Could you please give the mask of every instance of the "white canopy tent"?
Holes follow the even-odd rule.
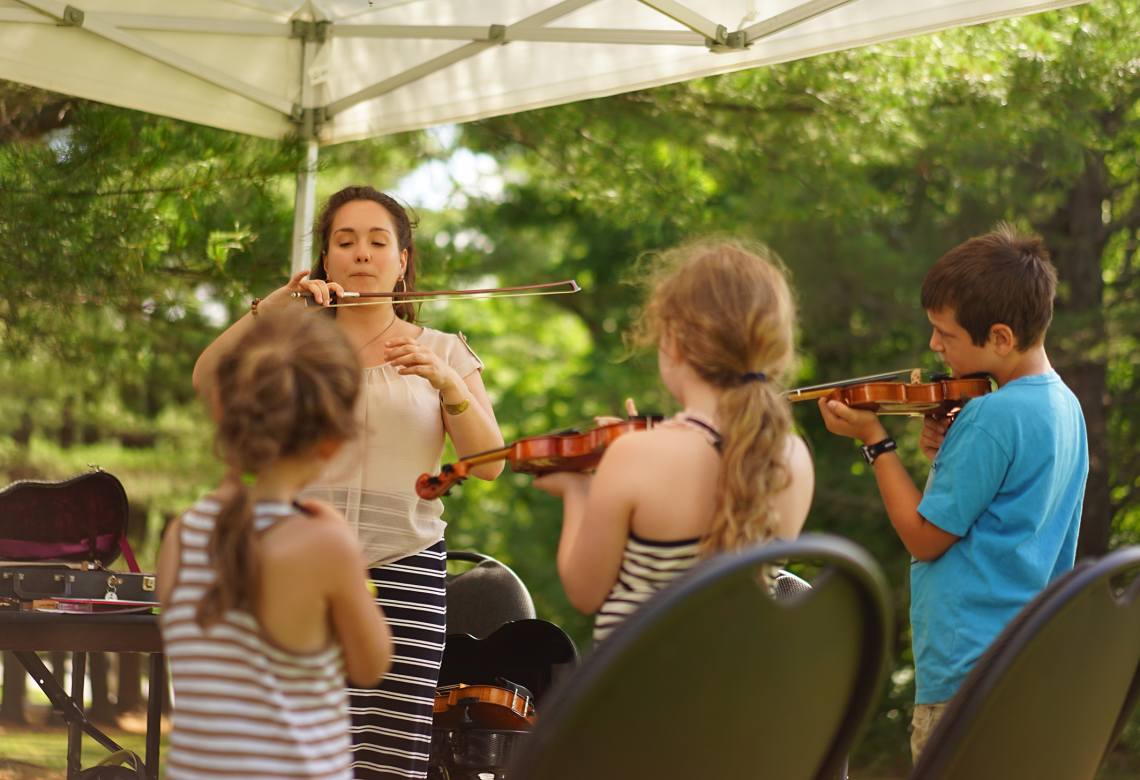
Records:
[[[74,0],[76,7],[54,0],[0,0],[0,78],[94,100],[255,135],[278,138],[295,131],[309,140],[308,160],[298,177],[293,268],[309,265],[318,146],[603,96],[1076,4],[1077,0],[337,0]]]

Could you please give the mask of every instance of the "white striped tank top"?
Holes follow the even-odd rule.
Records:
[[[208,545],[221,505],[212,499],[203,499],[183,515],[180,532],[181,560],[170,606],[161,616],[162,633],[174,688],[173,726],[165,776],[169,780],[204,780],[222,777],[250,780],[280,780],[284,778],[320,778],[324,780],[351,780],[351,750],[346,692],[341,649],[335,642],[315,653],[299,654],[280,649],[252,615],[232,609],[205,631],[195,621],[196,607],[216,575],[209,562]],[[255,529],[264,530],[296,511],[290,505],[265,503],[254,506]]]
[[[617,582],[595,617],[594,640],[598,643],[608,636],[614,628],[660,590],[697,565],[699,558],[700,539],[662,542],[640,539],[631,532],[627,540]]]

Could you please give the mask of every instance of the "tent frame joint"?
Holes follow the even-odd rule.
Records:
[[[505,41],[507,29],[506,25],[496,24],[489,25],[487,41]]]
[[[68,5],[64,10],[61,19],[61,26],[83,27],[85,16],[83,11],[72,6]]]
[[[751,47],[751,43],[747,39],[747,35],[745,31],[727,32],[725,26],[718,26],[718,35],[723,34],[721,40],[705,39],[705,45],[711,53],[719,54],[743,51]]]
[[[314,43],[323,44],[327,41],[332,22],[327,20],[317,21],[310,21],[295,19],[292,23],[292,32],[290,38],[300,38],[305,43]]]
[[[304,139],[310,139],[317,138],[320,126],[328,121],[329,115],[326,107],[304,108],[299,104],[294,103],[290,118],[298,127],[299,136]]]

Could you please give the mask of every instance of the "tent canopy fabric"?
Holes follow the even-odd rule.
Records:
[[[74,0],[75,6],[56,0],[0,0],[0,78],[83,98],[272,139],[294,133],[308,139],[308,155],[298,175],[294,227],[293,272],[310,266],[318,146],[515,112],[761,66],[869,44],[1077,4],[1081,0],[303,0]]]
[[[295,131],[329,144],[608,95],[1075,4],[1074,0],[465,0],[183,0],[176,3],[147,0],[74,0],[74,6],[55,0],[0,0],[0,77],[49,90],[259,136],[280,137]]]

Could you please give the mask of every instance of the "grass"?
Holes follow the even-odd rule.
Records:
[[[0,780],[65,780],[66,772],[67,731],[64,727],[28,725],[0,722]],[[145,756],[145,734],[133,732],[134,722],[129,731],[109,726],[98,727],[115,742],[141,756]],[[104,748],[84,734],[82,753],[83,768],[88,768],[95,765],[108,754]],[[168,741],[163,737],[160,755],[164,756]]]

